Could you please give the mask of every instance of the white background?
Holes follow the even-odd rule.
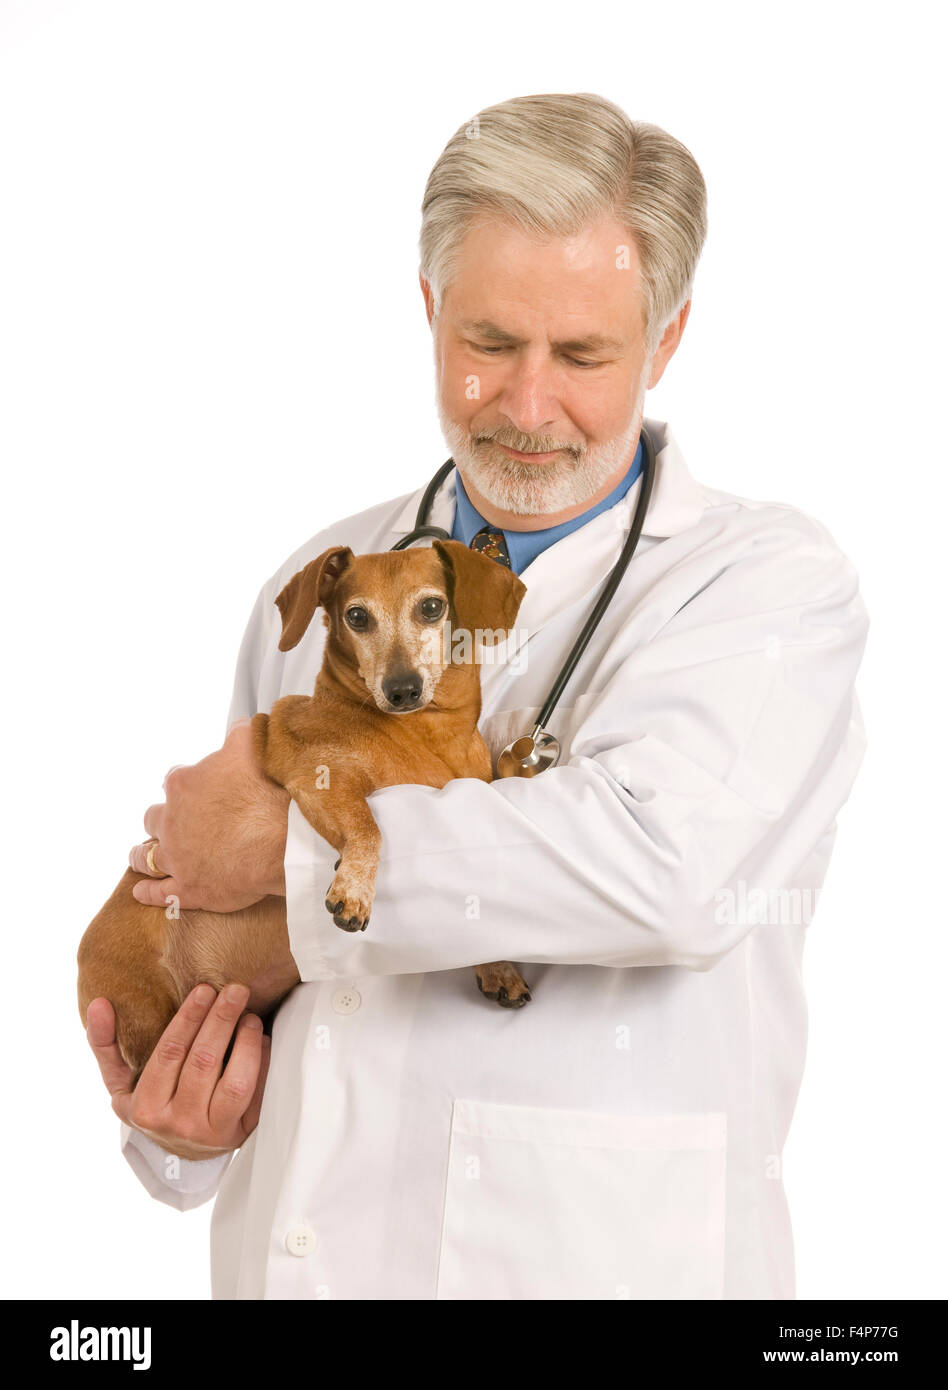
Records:
[[[945,1298],[945,1267],[944,565],[944,112],[936,5],[551,3],[352,5],[145,0],[0,3],[0,448],[3,463],[4,715],[4,1294],[9,1297],[208,1297],[208,1205],[184,1216],[149,1199],[118,1151],[118,1126],[83,1037],[75,1001],[75,949],[84,927],[113,888],[169,765],[199,759],[222,739],[237,647],[258,588],[291,551],[332,520],[419,487],[446,456],[434,408],[430,339],[416,278],[419,205],[429,169],[453,131],[484,106],[526,92],[597,91],[684,141],[708,181],[710,229],[684,340],[645,412],[671,423],[693,474],[715,488],[794,504],[822,520],[857,566],[873,624],[859,686],[870,744],[805,950],[811,1028],[806,1073],[784,1161],[802,1298]]]

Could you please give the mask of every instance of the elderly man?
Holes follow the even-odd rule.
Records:
[[[794,1296],[792,1241],[780,1161],[801,1078],[807,1028],[800,959],[811,910],[865,745],[853,686],[868,626],[854,571],[821,524],[787,506],[748,501],[695,482],[666,423],[642,419],[645,391],[658,383],[682,336],[706,226],[704,179],[681,143],[593,95],[525,96],[487,109],[452,138],[431,172],[424,198],[420,279],[435,349],[439,413],[455,464],[435,499],[430,521],[514,568],[528,589],[517,623],[527,639],[525,666],[484,668],[481,729],[494,755],[529,729],[628,535],[642,486],[644,429],[656,445],[655,481],[639,547],[556,710],[561,761],[537,778],[389,787],[370,798],[383,842],[372,921],[366,934],[339,932],[323,905],[336,853],[254,765],[246,719],[284,694],[311,690],[325,634],[315,622],[295,651],[281,654],[275,596],[293,573],[332,544],[386,551],[413,528],[420,491],[330,525],[301,547],[263,587],[240,653],[228,737],[220,751],[166,779],[166,803],[147,812],[148,842],[132,851],[142,901],[232,910],[272,893],[285,894],[291,946],[302,981],[276,1012],[270,1041],[240,986],[197,988],[172,1022],[133,1093],[115,1045],[111,1005],[99,999],[89,1009],[89,1037],[122,1124],[124,1153],[152,1195],[183,1210],[217,1196],[211,1229],[215,1298],[459,1299],[768,1299]],[[470,966],[501,958],[517,963],[534,992],[526,1008],[499,1009],[476,991]]]

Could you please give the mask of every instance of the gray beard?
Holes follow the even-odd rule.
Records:
[[[465,484],[470,483],[485,500],[498,509],[520,516],[548,515],[580,506],[595,496],[624,463],[631,464],[640,433],[648,373],[646,369],[630,427],[621,436],[590,448],[548,437],[523,435],[511,426],[500,426],[493,430],[471,432],[447,418],[439,399],[438,412],[444,438]],[[522,452],[560,449],[564,450],[555,460],[534,464],[509,457],[497,446],[501,443]]]

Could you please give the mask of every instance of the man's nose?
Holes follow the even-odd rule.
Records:
[[[384,679],[382,683],[382,690],[385,697],[394,708],[410,708],[420,700],[423,686],[422,676],[417,672],[410,671],[394,674]]]
[[[524,434],[536,435],[550,432],[553,425],[562,415],[554,389],[552,364],[545,360],[537,360],[526,356],[511,364],[509,375],[497,403],[514,427]]]

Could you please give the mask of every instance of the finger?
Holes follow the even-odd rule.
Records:
[[[171,877],[167,876],[159,879],[143,878],[133,885],[132,892],[137,901],[149,905],[165,907],[169,905],[168,899],[172,899],[181,907],[181,892],[180,885]]]
[[[136,1090],[139,1103],[154,1111],[159,1111],[169,1104],[175,1093],[181,1071],[188,1056],[192,1045],[217,998],[217,993],[211,985],[203,984],[192,990],[163,1032],[140,1076]]]
[[[110,1001],[104,997],[99,997],[90,1002],[87,1012],[87,1038],[97,1061],[103,1081],[113,1100],[113,1106],[117,1097],[130,1096],[134,1072],[124,1060],[116,1040],[115,1013]]]
[[[216,1086],[210,1102],[208,1117],[212,1132],[224,1136],[232,1134],[254,1098],[261,1062],[263,1030],[262,1021],[255,1013],[243,1014],[238,1025],[231,1055]]]
[[[177,765],[173,765],[166,773],[163,779],[162,786],[162,790],[166,789],[168,780],[172,774],[180,768],[182,768],[189,765],[183,765],[179,764]]]
[[[204,1020],[181,1069],[174,1097],[176,1108],[208,1118],[211,1098],[221,1074],[223,1058],[238,1021],[246,1006],[250,993],[248,986],[231,982],[221,991]]]
[[[135,845],[129,853],[129,865],[134,871],[153,877],[168,877],[167,872],[161,868],[158,846],[158,840],[150,839],[142,843]],[[151,860],[155,865],[157,872],[154,874],[148,863],[149,851],[151,851]]]
[[[144,817],[144,827],[148,836],[153,839],[158,840],[161,836],[166,808],[165,802],[150,806],[147,810]]]

